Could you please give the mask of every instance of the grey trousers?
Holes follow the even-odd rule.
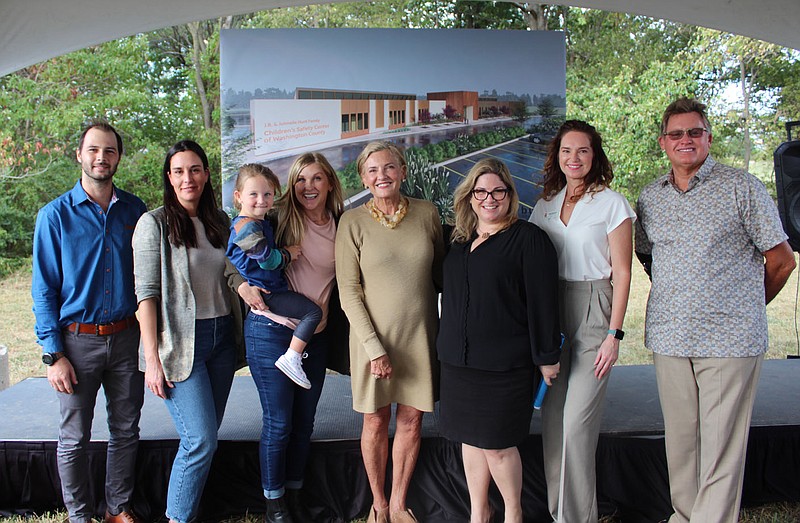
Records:
[[[139,328],[133,327],[112,336],[100,336],[63,332],[63,338],[65,355],[73,366],[78,382],[72,394],[58,393],[61,417],[57,453],[57,461],[64,502],[72,523],[88,523],[94,514],[94,497],[90,487],[90,473],[86,448],[90,439],[94,411],[98,390],[102,384],[105,393],[109,433],[105,486],[105,499],[108,511],[115,515],[130,505],[134,484],[136,457],[139,435],[139,422],[144,394],[144,376],[138,369]]]
[[[599,347],[607,336],[612,304],[612,287],[608,279],[576,282],[560,282],[561,327],[565,340],[560,361],[560,373],[548,391],[542,408],[544,461],[548,495],[548,506],[553,520],[559,523],[594,523],[598,521],[596,491],[596,467],[595,456],[609,374],[598,380],[594,373],[594,363]]]
[[[747,444],[753,405],[762,363],[763,356],[732,358],[684,358],[654,354],[654,358],[659,394],[665,425],[665,440],[671,499],[674,511],[668,523],[737,523],[739,516]]]

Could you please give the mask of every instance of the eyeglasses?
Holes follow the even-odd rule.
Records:
[[[704,135],[702,134],[709,131],[704,128],[691,128],[689,129],[675,130],[663,133],[663,135],[669,138],[670,140],[675,141],[681,140],[686,133],[691,138],[699,138]]]
[[[495,189],[491,191],[488,191],[484,189],[475,189],[471,191],[474,198],[479,201],[485,201],[490,194],[495,201],[500,201],[504,200],[509,192],[509,188],[505,188],[501,189]]]

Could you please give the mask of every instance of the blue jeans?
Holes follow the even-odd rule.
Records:
[[[195,342],[193,367],[187,380],[174,383],[174,388],[167,389],[168,397],[165,402],[180,437],[179,448],[172,467],[167,494],[167,517],[182,523],[192,521],[196,516],[202,492],[210,469],[213,456],[217,446],[217,433],[222,421],[236,366],[235,346],[232,329],[233,321],[230,316],[195,321]]]
[[[294,336],[305,342],[310,340],[322,318],[322,312],[319,306],[304,295],[290,291],[273,293],[263,295],[263,299],[265,303],[271,311],[278,315],[290,318],[295,318],[300,320],[294,332]]]
[[[245,321],[245,336],[248,364],[262,404],[263,422],[259,450],[263,493],[268,500],[282,497],[286,488],[297,489],[302,487],[305,467],[308,459],[315,415],[324,382],[327,352],[327,338],[324,332],[314,335],[306,348],[307,356],[303,361],[303,367],[312,385],[310,390],[302,389],[295,384],[275,366],[275,360],[284,353],[293,334],[292,330],[265,317],[249,313]]]

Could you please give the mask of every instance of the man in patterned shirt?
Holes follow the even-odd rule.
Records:
[[[636,228],[636,251],[653,283],[647,305],[645,345],[653,351],[661,406],[665,423],[665,437],[673,513],[668,523],[737,523],[739,510],[746,448],[753,403],[762,360],[768,346],[766,304],[780,291],[796,264],[774,204],[762,183],[749,173],[717,163],[709,154],[712,135],[704,104],[682,97],[668,106],[664,114],[658,141],[671,163],[671,171],[643,189],[638,202]]]

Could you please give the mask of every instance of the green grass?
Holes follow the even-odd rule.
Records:
[[[793,504],[789,503],[775,503],[759,507],[749,508],[743,508],[740,514],[739,523],[795,523],[800,522],[800,503]],[[62,523],[66,517],[66,513],[61,512],[47,513],[38,517],[28,517],[16,516],[8,518],[0,518],[3,523]],[[260,523],[264,520],[262,515],[245,515],[241,517],[225,520],[221,523]],[[599,523],[622,523],[621,520],[612,516],[600,518]],[[364,523],[365,520],[356,520],[351,523]]]
[[[16,383],[28,377],[44,376],[45,372],[40,359],[40,349],[36,342],[33,327],[32,301],[30,293],[30,269],[25,267],[0,280],[0,315],[4,320],[0,326],[0,344],[9,347],[10,371],[10,383]],[[650,283],[638,264],[634,262],[631,296],[625,322],[626,338],[621,342],[620,365],[652,364],[652,355],[643,345],[645,306]],[[789,354],[798,354],[795,324],[796,296],[799,271],[795,271],[784,289],[767,308],[769,325],[770,347],[767,357],[783,359]],[[759,507],[743,509],[739,523],[797,523],[800,519],[800,503],[778,503]],[[0,518],[3,523],[61,523],[65,517],[65,513],[54,513],[30,518],[18,517]],[[264,518],[254,515],[248,515],[235,519],[230,519],[225,523],[260,523]],[[621,523],[618,519],[607,517],[601,519],[601,523]]]
[[[650,287],[649,280],[639,264],[634,261],[630,296],[624,326],[625,338],[620,344],[619,364],[625,365],[642,364],[652,364],[652,353],[643,346],[645,309]],[[797,305],[796,299],[798,287],[798,270],[795,270],[783,290],[767,307],[770,347],[765,358],[772,359],[784,359],[790,354],[795,355],[799,354],[795,320]]]

